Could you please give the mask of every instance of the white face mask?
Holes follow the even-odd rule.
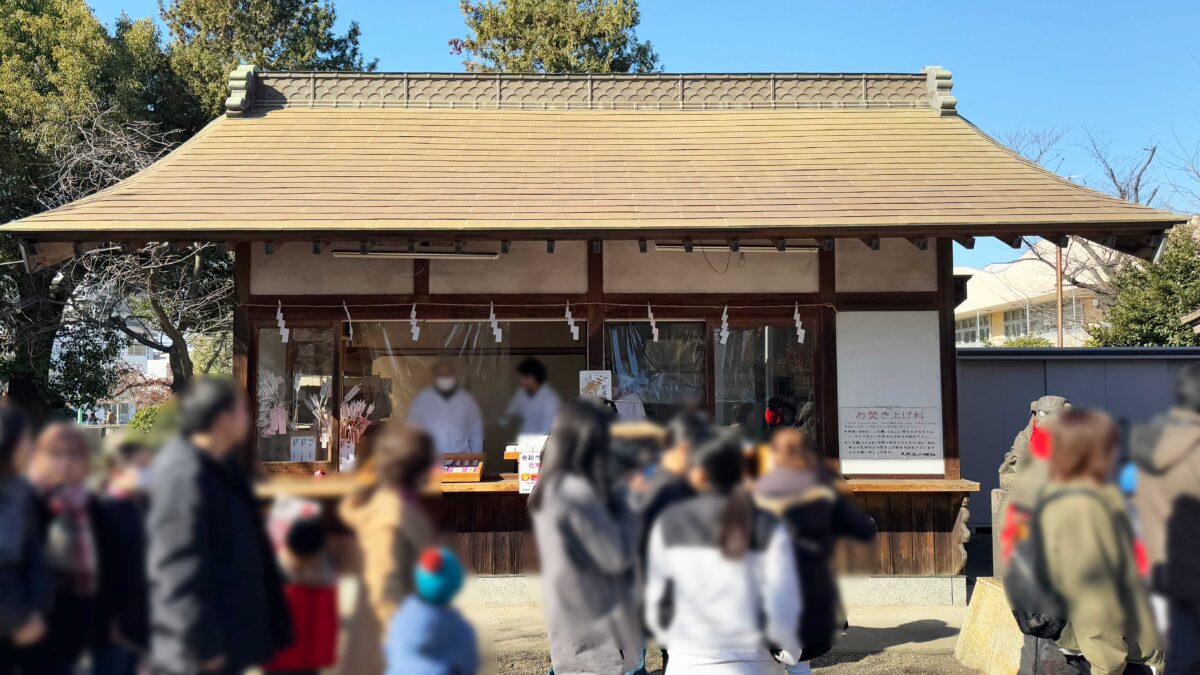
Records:
[[[435,387],[440,391],[444,393],[452,391],[457,385],[457,381],[455,377],[443,376],[435,378]]]

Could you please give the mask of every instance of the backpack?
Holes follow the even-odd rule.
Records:
[[[1050,640],[1058,640],[1067,623],[1067,610],[1065,602],[1051,582],[1045,554],[1045,544],[1041,529],[1041,515],[1046,506],[1061,497],[1077,494],[1086,494],[1100,500],[1092,491],[1084,489],[1072,489],[1062,491],[1041,499],[1024,527],[1016,534],[1011,557],[1008,562],[1003,581],[1008,602],[1021,632],[1027,635]]]

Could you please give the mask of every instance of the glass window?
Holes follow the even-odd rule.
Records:
[[[334,330],[330,327],[290,327],[289,341],[285,344],[278,328],[259,328],[256,381],[257,409],[257,450],[261,461],[328,461],[334,415],[333,388],[333,369],[335,342]]]
[[[454,365],[460,389],[478,406],[483,424],[481,440],[486,472],[512,471],[511,463],[503,464],[504,447],[515,442],[520,433],[544,426],[557,409],[545,399],[571,400],[579,388],[579,371],[586,369],[586,323],[578,320],[579,340],[574,339],[565,321],[500,321],[501,341],[497,342],[488,321],[421,321],[418,340],[413,340],[409,321],[353,322],[353,337],[346,343],[342,377],[343,394],[361,413],[360,429],[388,421],[406,421],[415,398],[433,385],[433,366],[443,359]],[[544,396],[531,404],[528,393],[521,389],[518,366],[531,356],[541,363],[546,375]],[[349,459],[356,456],[355,438],[344,434],[339,449],[341,467],[345,470]]]
[[[127,354],[134,357],[143,357],[147,356],[147,346],[141,343],[133,342],[128,345]]]
[[[1026,310],[1023,308],[1005,311],[1003,315],[1003,324],[1005,337],[1019,337],[1027,334],[1029,328],[1026,317]]]
[[[706,397],[705,355],[706,351],[706,325],[702,322],[661,322],[656,323],[659,333],[659,341],[654,341],[649,322],[609,322],[606,327],[606,365],[613,375],[613,395],[620,417],[624,419],[648,418],[661,422],[667,421],[680,406],[704,405]]]
[[[1030,311],[1030,333],[1037,334],[1052,332],[1057,331],[1057,304],[1054,302],[1037,304],[1033,306]]]
[[[991,338],[991,327],[989,317],[985,315],[986,316],[979,317],[979,324],[977,327],[977,333],[979,342],[983,342]]]
[[[774,423],[803,428],[810,436],[817,438],[812,340],[797,344],[795,326],[746,327],[732,327],[725,345],[720,344],[719,333],[714,335],[716,420],[720,425],[744,427],[753,437],[766,440],[768,410],[779,416]]]
[[[978,329],[977,331],[978,321],[976,317],[956,320],[955,325],[955,342],[961,344],[968,344],[978,342]]]

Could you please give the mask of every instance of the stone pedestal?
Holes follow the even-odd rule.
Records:
[[[1004,522],[1004,516],[1009,500],[1009,492],[1003,489],[992,489],[991,494],[991,519],[993,575],[998,578],[1002,579],[1004,574],[1004,565],[1001,553],[1000,535]]]

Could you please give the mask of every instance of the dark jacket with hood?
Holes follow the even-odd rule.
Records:
[[[787,526],[794,545],[804,604],[800,625],[800,636],[804,649],[800,660],[809,660],[829,651],[843,622],[836,582],[830,564],[837,539],[844,536],[869,542],[876,534],[875,521],[812,472],[779,467],[772,470],[759,479],[756,489],[756,501],[760,507],[779,516]]]
[[[386,675],[472,675],[480,669],[475,634],[471,626],[454,607],[431,605],[413,594],[408,597],[396,613],[387,632],[385,651],[387,663]]]
[[[1140,470],[1135,498],[1141,530],[1151,565],[1151,582],[1154,590],[1173,599],[1193,603],[1200,603],[1200,412],[1178,407],[1142,426],[1135,427],[1131,435],[1131,453]]]
[[[147,566],[150,579],[152,661],[165,672],[187,674],[195,673],[200,665],[217,657],[224,657],[227,671],[236,672],[266,661],[293,639],[280,574],[274,560],[248,477],[236,460],[217,461],[197,449],[186,438],[174,437],[155,460],[147,526],[149,549]]]

